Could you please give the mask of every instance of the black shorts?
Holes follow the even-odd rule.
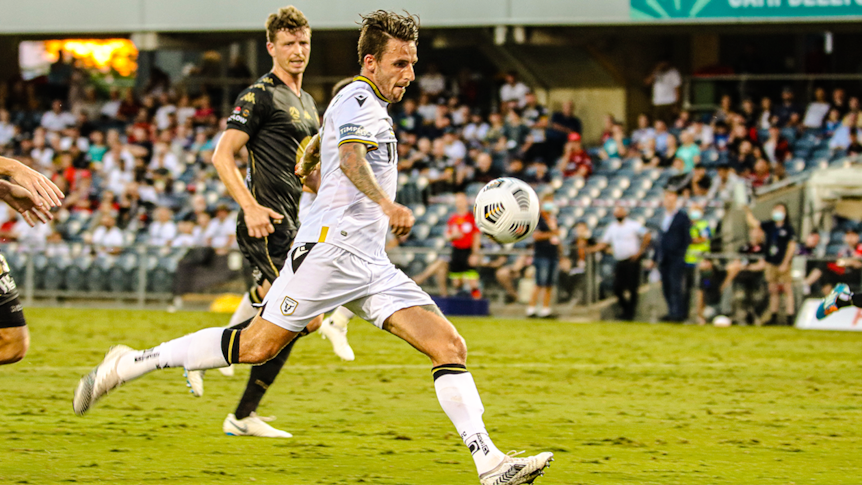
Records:
[[[449,264],[449,274],[453,277],[472,277],[474,280],[478,275],[475,270],[470,264],[469,260],[472,253],[472,248],[462,249],[456,248],[452,248],[452,251]]]
[[[287,255],[295,235],[295,231],[291,229],[286,230],[276,225],[275,232],[264,238],[254,238],[249,236],[243,217],[239,217],[236,232],[237,242],[241,252],[251,266],[253,278],[259,286],[265,281],[273,283],[277,277],[286,260]]]
[[[9,266],[2,254],[0,254],[0,329],[4,328],[21,327],[26,325],[23,313],[23,308],[19,299],[19,295],[16,284],[10,273]]]

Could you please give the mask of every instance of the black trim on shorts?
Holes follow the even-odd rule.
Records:
[[[26,326],[26,322],[23,311],[23,307],[19,300],[18,296],[0,305],[0,329],[7,328],[13,328]]]

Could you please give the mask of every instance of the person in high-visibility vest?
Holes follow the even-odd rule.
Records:
[[[694,283],[695,272],[697,267],[703,259],[703,255],[709,252],[712,231],[708,221],[704,220],[703,204],[699,203],[694,203],[689,209],[688,214],[691,221],[690,233],[691,237],[691,242],[688,247],[685,257],[687,276],[686,294],[684,299],[686,307],[686,314],[688,314],[691,293]]]

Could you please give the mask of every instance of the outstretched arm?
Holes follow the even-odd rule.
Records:
[[[411,211],[407,208],[390,200],[388,196],[379,185],[365,157],[368,149],[361,143],[344,143],[339,146],[340,167],[342,171],[356,187],[361,192],[374,202],[381,206],[382,211],[390,218],[390,227],[395,235],[399,236],[408,235],[415,221]]]
[[[9,177],[16,183],[41,200],[45,209],[61,205],[60,199],[65,197],[62,191],[52,182],[42,174],[30,168],[18,161],[0,156],[0,175]]]

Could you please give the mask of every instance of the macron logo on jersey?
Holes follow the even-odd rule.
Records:
[[[367,98],[367,96],[360,94],[355,97],[355,98],[360,107],[362,107]]]
[[[361,126],[356,124],[344,124],[339,129],[339,135],[341,139],[354,138],[352,137],[365,138],[373,138],[373,136],[368,130]]]

